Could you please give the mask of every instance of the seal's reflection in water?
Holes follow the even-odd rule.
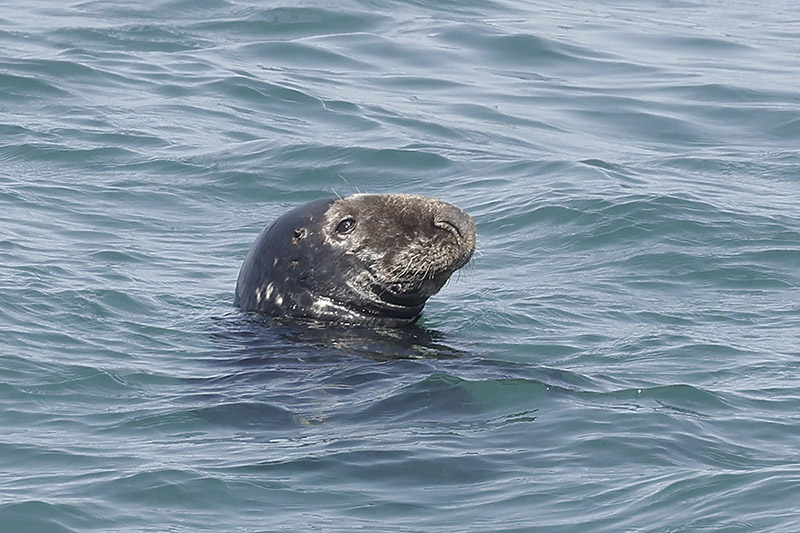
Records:
[[[535,419],[541,402],[585,402],[584,396],[619,388],[620,384],[562,369],[537,366],[531,362],[501,360],[468,346],[461,348],[451,336],[417,325],[399,328],[345,327],[321,322],[279,319],[233,312],[217,322],[218,329],[213,335],[215,351],[206,359],[210,377],[196,381],[197,397],[225,409],[204,412],[204,417],[222,425],[245,429],[259,428],[264,438],[307,438],[302,428],[319,424],[340,424],[350,432],[360,425],[364,434],[410,424],[420,431],[466,425],[502,425],[523,419]]]
[[[345,326],[333,325],[313,320],[286,319],[256,316],[249,316],[242,320],[240,329],[232,334],[245,343],[246,350],[239,362],[250,360],[264,362],[264,357],[271,359],[283,351],[317,360],[353,356],[378,361],[388,361],[402,359],[449,359],[466,355],[463,351],[445,344],[445,335],[437,331],[414,325],[398,328],[386,328],[363,326]]]
[[[224,420],[214,420],[228,425],[271,428],[277,423],[283,430],[343,419],[358,421],[378,409],[382,417],[402,414],[427,405],[431,398],[425,398],[429,389],[438,395],[449,389],[448,398],[457,405],[466,405],[470,399],[468,393],[459,387],[461,380],[453,377],[450,364],[469,367],[474,359],[469,353],[448,345],[446,335],[416,325],[400,328],[346,327],[312,321],[284,320],[256,315],[237,315],[223,319],[213,337],[217,352],[205,359],[211,366],[213,377],[204,381],[204,387],[212,389],[216,402],[240,406],[246,419],[233,419],[235,409],[225,411]],[[423,405],[415,407],[409,397],[416,397]]]

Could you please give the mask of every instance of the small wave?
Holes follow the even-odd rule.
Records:
[[[0,523],[9,530],[24,531],[38,530],[43,531],[78,532],[87,527],[95,527],[98,522],[91,512],[84,509],[82,504],[52,503],[40,500],[25,500],[12,503],[0,504]]]

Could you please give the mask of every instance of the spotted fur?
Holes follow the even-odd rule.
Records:
[[[476,234],[474,222],[465,212],[450,204],[430,198],[401,194],[373,195],[359,194],[341,199],[318,200],[289,211],[261,232],[244,261],[237,281],[236,304],[244,309],[269,315],[308,318],[351,324],[403,325],[417,321],[428,298],[438,292],[453,272],[467,264],[475,250]]]

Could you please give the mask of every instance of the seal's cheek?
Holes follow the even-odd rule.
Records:
[[[297,274],[296,281],[298,285],[305,288],[309,288],[313,287],[313,272],[309,271],[303,271],[298,273]]]

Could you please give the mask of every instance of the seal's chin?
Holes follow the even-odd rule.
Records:
[[[349,302],[339,302],[344,306],[361,317],[358,322],[392,327],[401,325],[412,324],[418,320],[428,299],[439,291],[447,281],[453,272],[448,270],[427,278],[419,280],[399,280],[383,283],[373,280],[371,284],[358,290],[359,299]]]
[[[432,277],[419,280],[398,280],[386,283],[375,283],[372,287],[372,292],[382,301],[391,306],[398,306],[408,308],[421,308],[429,298],[438,292],[442,288],[449,278],[452,273],[449,269],[436,274]]]
[[[337,316],[331,316],[329,320],[345,324],[373,325],[395,327],[414,323],[420,316],[428,297],[424,291],[396,292],[385,286],[373,282],[372,286],[360,287],[357,291],[358,296],[351,294],[351,298],[327,299],[339,309]]]

